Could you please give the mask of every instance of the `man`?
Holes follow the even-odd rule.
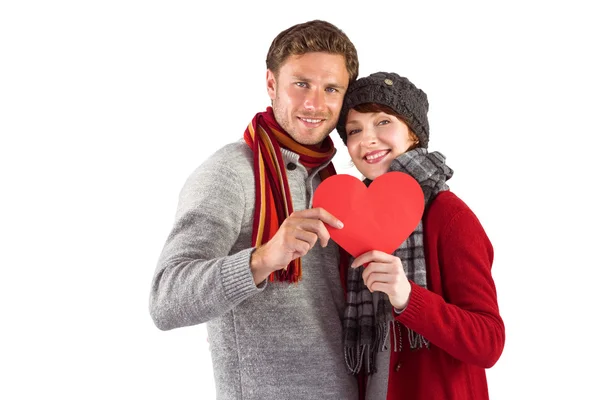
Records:
[[[217,151],[190,176],[181,192],[175,223],[161,254],[152,284],[149,308],[156,325],[165,330],[207,322],[218,399],[358,399],[357,380],[346,372],[342,339],[342,322],[345,300],[340,280],[338,248],[330,240],[325,224],[344,229],[339,221],[323,209],[310,209],[315,188],[325,177],[336,173],[331,163],[335,150],[329,135],[336,125],[346,89],[358,74],[358,61],[355,47],[341,30],[325,21],[311,21],[286,29],[274,39],[267,56],[267,90],[273,106],[256,115],[244,133],[244,138]]]

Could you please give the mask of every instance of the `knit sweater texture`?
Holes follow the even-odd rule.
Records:
[[[255,195],[252,152],[242,139],[218,150],[189,177],[181,192],[174,225],[161,253],[153,279],[150,300],[150,311],[157,327],[165,330],[206,323],[209,339],[217,396],[219,400],[240,399],[309,399],[358,400],[357,380],[347,373],[343,356],[342,322],[345,300],[340,280],[338,247],[332,241],[323,249],[318,243],[302,258],[303,278],[298,284],[264,281],[258,288],[254,283],[249,264],[252,251],[251,242]],[[297,154],[283,149],[282,153],[286,169],[294,210],[310,209],[314,191],[320,180],[317,167],[310,173],[299,163]]]
[[[489,399],[485,369],[493,366],[499,358],[503,350],[505,339],[505,328],[499,313],[496,290],[491,271],[493,256],[493,248],[479,220],[466,204],[451,191],[443,191],[434,199],[424,215],[424,241],[427,270],[428,290],[411,282],[412,291],[406,308],[394,318],[404,326],[422,335],[431,342],[430,349],[409,350],[406,329],[403,329],[403,347],[401,352],[388,351],[379,353],[376,360],[378,372],[368,377],[366,400],[386,399],[391,400],[405,399],[418,400],[442,399],[447,400],[484,400]]]

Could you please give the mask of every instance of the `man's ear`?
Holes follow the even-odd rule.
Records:
[[[276,96],[276,86],[277,84],[275,75],[271,70],[267,69],[266,82],[268,94],[272,101],[273,100],[274,100]]]

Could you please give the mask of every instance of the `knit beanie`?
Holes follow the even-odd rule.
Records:
[[[429,127],[427,115],[429,105],[426,93],[419,89],[406,78],[394,73],[378,72],[362,78],[351,83],[345,96],[339,120],[336,128],[345,145],[348,137],[345,128],[348,113],[351,109],[361,104],[370,103],[375,103],[387,106],[403,117],[404,121],[418,138],[420,147],[427,148],[429,139]]]

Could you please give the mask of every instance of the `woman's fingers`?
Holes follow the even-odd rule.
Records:
[[[366,265],[370,263],[376,262],[380,262],[385,263],[393,262],[396,257],[392,255],[379,251],[374,250],[363,254],[357,257],[352,263],[351,267],[355,268],[362,265]]]

